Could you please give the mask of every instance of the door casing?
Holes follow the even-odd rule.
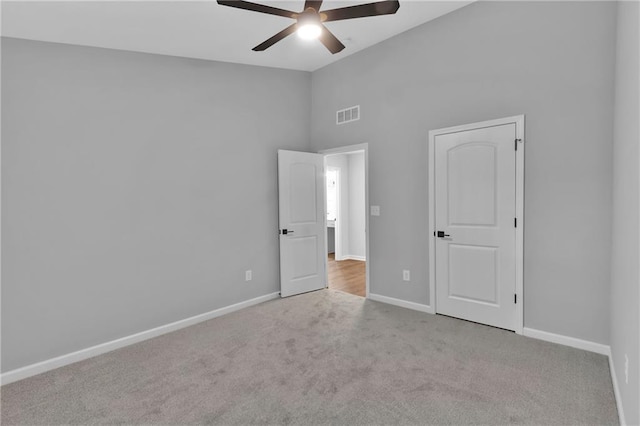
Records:
[[[429,212],[428,217],[429,255],[428,263],[429,267],[429,290],[431,311],[436,313],[436,272],[435,251],[436,237],[434,236],[435,228],[435,142],[436,136],[440,135],[508,124],[516,124],[517,147],[516,154],[516,174],[515,178],[516,190],[516,216],[517,220],[516,235],[516,286],[515,291],[517,299],[516,308],[516,321],[515,332],[523,335],[524,321],[524,299],[523,291],[524,277],[523,273],[524,257],[523,233],[524,227],[524,160],[525,142],[524,135],[525,115],[518,115],[510,117],[438,129],[429,131],[428,144],[428,162],[427,171]]]

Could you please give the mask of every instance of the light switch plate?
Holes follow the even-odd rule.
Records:
[[[371,209],[371,215],[374,216],[380,216],[380,206],[373,206],[372,204]]]

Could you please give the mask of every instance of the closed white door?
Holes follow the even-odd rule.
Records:
[[[325,232],[324,157],[319,154],[292,151],[278,150],[278,159],[280,250],[280,268],[281,296],[284,297],[325,288],[326,282],[325,264],[326,260]]]
[[[435,244],[436,312],[476,322],[511,330],[516,329],[516,148],[516,123],[500,125],[436,135],[434,140],[435,170]]]

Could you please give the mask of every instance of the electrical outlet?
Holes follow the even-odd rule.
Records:
[[[245,281],[251,281],[252,279],[252,270],[246,270],[245,273]]]
[[[629,360],[627,354],[625,354],[625,364],[624,369],[625,379],[625,383],[628,384],[629,382]]]
[[[380,216],[380,206],[376,206],[372,205],[370,209],[371,209],[371,216]]]
[[[406,281],[410,281],[410,271],[408,270],[403,270],[403,280]]]

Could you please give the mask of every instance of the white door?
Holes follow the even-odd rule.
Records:
[[[507,124],[436,135],[434,140],[435,170],[435,248],[436,312],[468,320],[511,330],[516,329],[516,178],[516,123]]]
[[[326,284],[325,264],[326,260],[325,230],[324,169],[324,157],[320,154],[279,150],[278,156],[280,250],[280,270],[281,296],[284,297],[325,288]]]

